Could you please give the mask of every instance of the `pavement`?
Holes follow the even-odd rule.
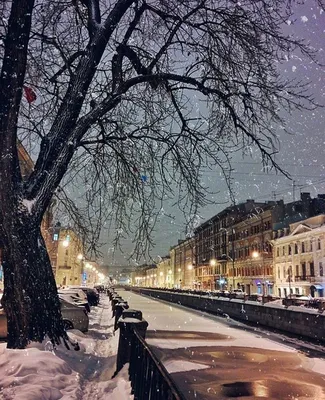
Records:
[[[187,399],[257,399],[306,399],[325,400],[325,352],[321,346],[306,346],[298,340],[286,340],[285,336],[246,326],[242,323],[163,302],[126,291],[121,295],[129,304],[131,308],[141,310],[149,324],[146,340],[163,363],[178,387]]]

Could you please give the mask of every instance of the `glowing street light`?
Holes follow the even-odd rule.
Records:
[[[69,241],[68,240],[64,240],[62,243],[63,247],[68,247],[69,245]]]
[[[214,267],[215,265],[216,267],[216,263],[217,263],[215,259],[211,259],[210,262],[210,266]]]
[[[253,251],[252,254],[253,259],[254,258],[258,258],[259,256],[259,255],[258,251]]]

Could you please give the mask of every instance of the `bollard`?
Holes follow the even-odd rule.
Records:
[[[112,317],[116,316],[115,315],[115,308],[116,304],[121,303],[119,302],[123,302],[125,301],[121,298],[123,297],[114,297],[112,300],[111,305],[112,303]]]
[[[122,312],[122,315],[118,321],[118,327],[120,331],[117,358],[115,375],[121,370],[124,365],[130,361],[131,346],[132,342],[133,330],[135,326],[138,332],[143,339],[145,339],[145,336],[148,325],[148,322],[142,318],[142,313],[141,311],[129,309]]]
[[[115,317],[114,330],[115,332],[118,328],[118,321],[119,319],[122,315],[123,311],[129,309],[129,306],[127,302],[125,301],[121,302],[120,302],[115,305]]]
[[[116,290],[110,290],[108,293],[108,295],[110,299],[111,301],[113,297],[119,295],[114,291]]]

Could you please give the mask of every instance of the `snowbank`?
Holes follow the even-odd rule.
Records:
[[[113,335],[113,322],[108,298],[104,295],[101,300],[100,306],[92,308],[90,315],[90,325],[87,335],[75,330],[69,332],[70,338],[79,341],[80,351],[68,350],[62,345],[54,349],[50,341],[45,341],[41,343],[33,343],[24,350],[15,350],[7,349],[5,343],[0,344],[0,400],[94,400],[98,399],[105,400],[129,400],[133,399],[128,378],[128,366],[125,366],[115,378],[111,379],[115,369],[116,357],[119,334]]]

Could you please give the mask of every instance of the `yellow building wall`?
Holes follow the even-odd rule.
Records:
[[[74,231],[70,229],[60,229],[57,240],[57,250],[55,264],[55,279],[58,286],[75,285],[79,285],[82,283],[83,261],[78,258],[78,255],[83,253],[82,243]],[[66,246],[67,242],[69,244]]]

